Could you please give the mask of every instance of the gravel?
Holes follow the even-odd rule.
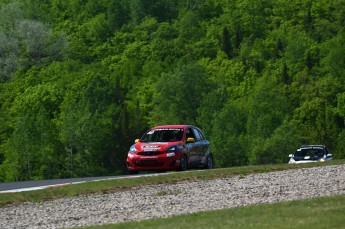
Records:
[[[174,184],[150,185],[107,194],[95,194],[84,196],[63,198],[39,203],[28,202],[4,207],[0,207],[0,228],[4,229],[11,228],[69,228],[102,224],[117,223],[127,221],[137,221],[152,218],[191,213],[203,211],[238,207],[242,206],[310,198],[345,194],[345,165],[335,165],[266,173],[246,175],[204,181],[182,182]]]

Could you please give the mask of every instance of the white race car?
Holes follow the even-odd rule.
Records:
[[[296,164],[314,162],[322,162],[333,159],[333,155],[329,153],[328,149],[323,145],[302,145],[304,146],[300,146],[296,151],[295,154],[290,154],[289,157],[290,159],[288,163],[291,164]]]

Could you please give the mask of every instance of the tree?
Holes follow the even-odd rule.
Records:
[[[55,108],[59,102],[59,91],[53,85],[39,85],[29,88],[19,96],[17,96],[11,109],[13,117],[16,117],[13,123],[13,131],[10,139],[6,142],[4,147],[5,155],[4,165],[10,167],[12,171],[7,174],[7,180],[25,180],[50,178],[57,178],[55,174],[57,168],[59,168],[57,164],[59,146],[56,133],[56,126],[54,122],[54,115],[56,112]]]
[[[261,160],[264,159],[266,163],[275,163],[273,164],[279,163],[279,164],[283,163],[287,163],[288,159],[288,155],[294,153],[297,147],[301,145],[306,144],[306,141],[304,141],[303,131],[301,131],[300,126],[298,122],[294,120],[284,120],[281,125],[277,127],[269,138],[262,141],[262,145],[259,150],[260,150],[259,154],[261,158]]]
[[[13,3],[5,4],[1,6],[0,11],[1,18],[0,23],[0,82],[4,82],[9,80],[14,72],[18,69],[19,63],[19,42],[18,37],[16,33],[16,29],[19,21],[23,19],[23,13],[21,9],[21,4],[15,2]]]
[[[27,69],[34,65],[38,66],[47,64],[60,59],[67,45],[67,41],[62,33],[55,34],[51,28],[42,22],[26,18],[23,13],[24,5],[17,2],[12,2],[1,7],[0,12],[2,19],[0,22],[0,64],[1,68],[0,73],[0,81],[4,82],[10,80],[14,72],[21,68]]]
[[[203,68],[203,67],[197,64],[192,64],[190,65],[182,66],[174,72],[168,73],[163,73],[156,83],[156,89],[157,93],[154,95],[153,100],[154,107],[151,113],[150,123],[153,125],[168,123],[181,123],[196,124],[197,110],[199,108],[202,98],[208,91],[209,85],[207,81],[207,77]]]
[[[120,0],[113,0],[109,2],[107,12],[107,18],[109,22],[110,28],[113,30],[118,30],[124,25],[128,23],[130,18],[130,11],[128,6],[126,3],[126,1]]]
[[[245,129],[246,117],[242,109],[234,101],[229,101],[224,105],[223,109],[214,116],[214,120],[212,123],[212,133],[210,138],[212,145],[212,152],[215,158],[217,165],[221,167],[236,166],[246,165],[248,161],[245,149]]]
[[[266,154],[263,148],[266,140],[270,138],[272,134],[283,122],[287,118],[288,110],[290,106],[289,101],[279,89],[277,82],[277,78],[267,75],[266,75],[258,80],[258,82],[249,98],[247,106],[248,112],[248,118],[246,130],[247,136],[249,143],[248,155],[249,163],[253,164],[270,163],[273,159],[270,154]]]
[[[345,44],[345,30],[341,29],[338,34],[331,39],[324,43],[323,43],[321,52],[323,57],[324,57],[321,61],[322,69],[325,70],[331,74],[336,77],[342,77],[345,73],[344,63],[345,59],[345,52],[343,48]]]
[[[126,129],[121,126],[122,119],[121,114],[122,103],[121,98],[118,94],[119,85],[117,80],[111,78],[109,73],[100,65],[95,63],[96,67],[83,67],[83,71],[76,74],[73,82],[69,84],[63,101],[61,105],[61,111],[59,119],[60,138],[65,146],[68,160],[65,161],[65,167],[70,176],[79,176],[104,175],[122,170],[124,165],[122,160],[124,151],[120,145],[123,139],[121,136],[126,136]],[[97,68],[97,71],[92,70]]]
[[[0,31],[0,82],[4,82],[9,81],[12,75],[18,68],[19,64],[19,60],[18,56],[19,48],[17,39]]]
[[[225,53],[227,54],[228,58],[232,58],[234,56],[233,49],[230,42],[230,34],[229,30],[225,27],[223,30],[223,41],[222,39],[223,43],[222,46]]]

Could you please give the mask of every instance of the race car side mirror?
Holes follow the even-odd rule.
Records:
[[[195,139],[193,138],[187,138],[187,143],[195,142]]]

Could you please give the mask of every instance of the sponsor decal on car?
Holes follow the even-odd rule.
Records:
[[[161,147],[157,145],[144,145],[140,148],[144,151],[156,151],[161,149]]]
[[[305,149],[324,149],[322,147],[314,146],[312,147],[305,147],[297,149],[297,151],[301,151]]]
[[[162,131],[166,130],[177,131],[183,131],[183,129],[179,128],[164,128],[160,129],[155,129],[151,131]]]
[[[144,159],[155,159],[159,157],[155,156],[142,156],[139,158]]]

